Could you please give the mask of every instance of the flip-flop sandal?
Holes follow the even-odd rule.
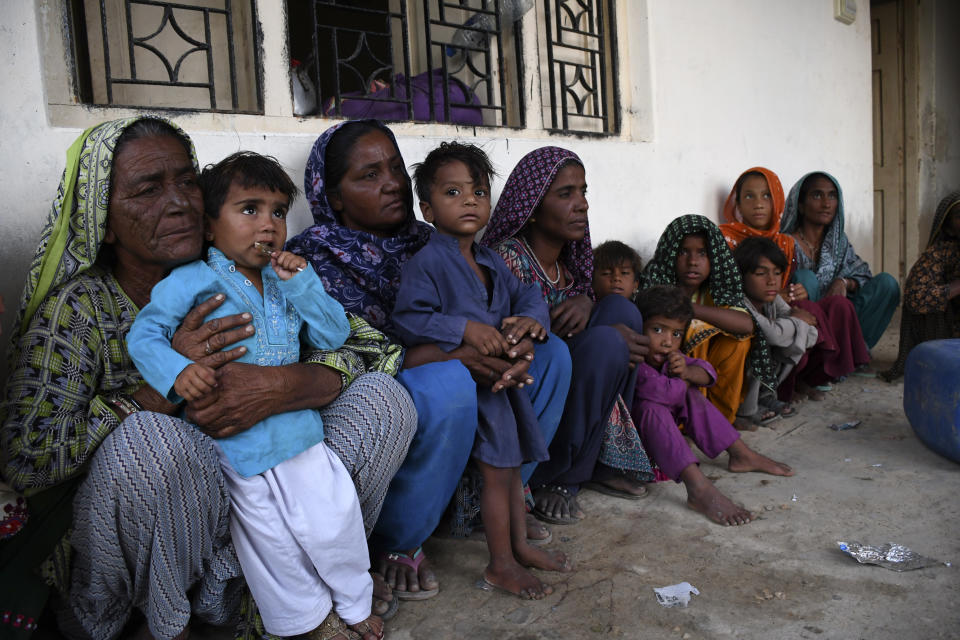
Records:
[[[790,403],[776,399],[774,400],[768,400],[759,403],[761,407],[767,410],[772,411],[779,415],[779,417],[786,419],[794,417],[798,413],[797,408]]]
[[[422,551],[422,547],[418,547],[412,557],[397,551],[381,554],[381,561],[389,563],[398,563],[409,567],[413,569],[415,574],[419,577],[419,567],[425,557]],[[393,590],[394,599],[416,601],[428,599],[436,596],[439,592],[439,587],[432,589],[421,589],[417,591],[402,590],[395,588]]]
[[[648,497],[649,491],[646,487],[642,487],[645,493],[640,494],[636,494],[623,490],[610,487],[600,482],[591,480],[582,484],[583,488],[592,490],[602,494],[608,495],[614,497],[630,500],[639,500]]]
[[[491,582],[484,576],[481,577],[475,584],[476,587],[484,591],[493,592],[500,592],[520,599],[526,601],[534,601],[534,598],[526,598],[505,588]]]
[[[349,628],[336,612],[331,610],[329,614],[317,628],[304,635],[309,640],[361,640],[361,635]]]
[[[540,508],[535,506],[532,512],[537,519],[550,524],[565,525],[575,524],[584,518],[572,515],[572,513],[575,509],[571,507],[576,505],[576,509],[580,509],[576,501],[576,497],[572,494],[565,487],[558,485],[546,485],[538,489],[560,496],[566,504],[571,515],[566,518],[554,516],[545,512]]]
[[[373,613],[379,616],[382,620],[387,621],[395,616],[399,608],[399,600],[397,597],[393,597],[390,601],[383,600],[379,598],[374,593],[373,597],[374,601],[381,602],[387,604],[387,608],[385,612],[381,614]],[[379,578],[382,582],[383,578],[373,571],[369,572],[373,578],[374,582]]]

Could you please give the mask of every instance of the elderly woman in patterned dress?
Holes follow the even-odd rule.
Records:
[[[186,417],[203,431],[179,418],[181,407],[171,405],[144,383],[127,354],[124,339],[138,310],[149,301],[152,288],[172,267],[198,257],[202,242],[202,198],[196,182],[197,166],[190,139],[172,124],[152,117],[107,122],[84,132],[68,152],[66,171],[29,273],[13,337],[9,377],[0,413],[4,477],[27,495],[30,520],[21,532],[0,543],[0,572],[21,577],[0,587],[0,610],[14,612],[3,632],[29,634],[52,589],[61,633],[70,637],[112,638],[122,633],[134,607],[143,614],[149,634],[158,638],[186,637],[191,617],[222,625],[237,617],[243,584],[228,528],[228,498],[211,439],[245,430],[267,415],[310,407],[322,411],[329,446],[340,456],[356,485],[368,533],[376,520],[389,482],[404,457],[415,427],[415,414],[409,397],[391,377],[397,354],[379,334],[354,317],[351,336],[341,351],[309,353],[303,362],[275,368],[232,362],[240,353],[228,347],[254,330],[242,314],[204,323],[204,316],[221,303],[215,298],[197,307],[173,337],[173,347],[191,359],[219,369],[218,395],[209,405],[186,406]]]

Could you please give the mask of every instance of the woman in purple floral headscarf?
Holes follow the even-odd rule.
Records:
[[[575,497],[582,484],[619,497],[638,498],[647,494],[642,482],[652,479],[650,466],[624,400],[631,402],[636,379],[632,369],[645,355],[649,342],[642,334],[642,320],[636,307],[620,295],[611,295],[596,303],[592,287],[593,259],[588,225],[585,170],[582,162],[574,152],[556,147],[543,147],[525,155],[510,174],[481,243],[496,248],[521,281],[539,285],[551,309],[552,331],[566,340],[574,363],[571,384],[558,432],[549,446],[550,460],[539,464],[530,481],[536,502],[534,514],[548,522],[565,525],[583,517]]]
[[[434,531],[455,490],[469,459],[477,424],[476,388],[479,381],[496,389],[525,382],[542,430],[548,442],[559,422],[570,374],[570,361],[565,344],[555,338],[536,346],[536,355],[531,364],[522,352],[533,344],[519,345],[516,358],[489,358],[464,345],[447,353],[434,344],[407,349],[398,379],[412,397],[418,413],[418,428],[404,463],[394,477],[370,542],[380,551],[380,569],[400,599],[422,599],[438,593],[438,583],[419,545]],[[409,177],[393,133],[377,120],[359,120],[336,124],[321,135],[313,147],[305,171],[305,190],[316,224],[289,241],[286,248],[309,259],[322,280],[325,289],[345,307],[388,335],[394,334],[390,319],[403,264],[428,241],[433,229],[414,218]]]

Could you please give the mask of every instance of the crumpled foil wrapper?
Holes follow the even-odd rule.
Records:
[[[940,561],[920,555],[905,546],[895,543],[889,543],[878,546],[864,545],[858,542],[849,542],[837,541],[841,550],[863,564],[873,564],[899,572],[912,570],[942,564]]]

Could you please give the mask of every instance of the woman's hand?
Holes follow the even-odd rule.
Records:
[[[780,293],[786,302],[791,303],[809,299],[808,293],[803,285],[798,283],[793,283],[787,285]]]
[[[476,349],[483,355],[488,356],[501,356],[510,346],[504,337],[495,327],[479,322],[467,320],[463,336],[463,343]]]
[[[204,322],[204,319],[224,302],[225,297],[222,293],[217,295],[199,304],[186,315],[181,325],[174,334],[170,344],[180,354],[196,363],[215,369],[242,356],[246,351],[245,347],[223,350],[226,347],[240,341],[254,333],[254,328],[251,323],[253,317],[248,313],[236,314]]]
[[[639,363],[643,361],[649,350],[650,339],[646,336],[633,330],[624,324],[614,324],[613,327],[619,332],[626,342],[629,352],[630,368],[634,368]]]
[[[269,416],[294,410],[320,408],[334,400],[341,393],[341,380],[338,371],[322,365],[299,363],[283,366],[263,367],[247,363],[231,362],[217,369],[217,385],[211,393],[187,405],[187,419],[196,424],[208,435],[219,439],[244,431]]]
[[[842,278],[833,281],[827,290],[824,296],[847,296],[847,289],[846,280]]]
[[[580,295],[563,301],[552,309],[550,314],[553,332],[561,337],[568,338],[582,331],[586,328],[594,304],[587,295]]]
[[[545,340],[547,337],[547,332],[542,325],[531,317],[519,316],[512,316],[504,318],[501,324],[501,330],[506,339],[511,345],[515,345],[523,338],[529,335],[533,340]]]

